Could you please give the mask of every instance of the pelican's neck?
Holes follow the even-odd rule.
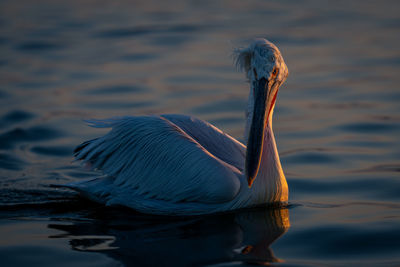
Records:
[[[268,203],[275,202],[288,202],[288,186],[282,169],[276,144],[272,128],[272,120],[275,104],[274,104],[269,115],[268,121],[265,127],[263,139],[263,146],[262,151],[259,171],[251,188],[252,198],[257,198],[257,202],[263,203],[268,202]],[[246,126],[244,135],[247,143],[252,121],[254,106],[254,101],[253,88],[251,88],[249,96],[246,114]]]

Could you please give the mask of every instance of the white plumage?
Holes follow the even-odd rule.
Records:
[[[189,215],[213,213],[265,204],[288,202],[288,187],[280,163],[272,129],[272,116],[277,92],[280,85],[287,77],[288,71],[278,49],[271,43],[263,39],[258,39],[247,48],[237,50],[237,65],[246,71],[251,87],[247,115],[247,123],[245,132],[248,148],[236,140],[205,121],[184,115],[159,115],[127,117],[88,121],[92,127],[111,128],[110,132],[101,137],[85,142],[76,148],[75,153],[76,159],[81,160],[93,168],[102,171],[106,177],[66,185],[93,200],[108,205],[123,205],[145,213],[173,215]]]

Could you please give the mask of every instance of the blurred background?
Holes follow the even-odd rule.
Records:
[[[54,215],[52,204],[76,199],[72,192],[49,187],[94,176],[73,162],[72,152],[75,146],[88,139],[105,133],[101,130],[87,127],[82,119],[130,115],[169,113],[189,114],[208,121],[243,142],[244,114],[249,89],[244,74],[237,71],[233,63],[232,53],[234,48],[247,46],[255,37],[267,38],[279,47],[289,69],[289,78],[280,90],[274,116],[274,130],[281,161],[290,187],[290,205],[288,211],[272,218],[290,217],[290,230],[272,245],[276,257],[253,256],[261,262],[295,265],[341,265],[346,264],[395,266],[399,264],[400,214],[400,87],[400,2],[387,0],[379,1],[178,1],[46,1],[2,0],[0,4],[0,216],[0,229],[8,236],[16,235],[22,224],[27,234],[20,236],[22,242],[11,245],[6,238],[0,242],[0,253],[14,255],[9,264],[17,264],[18,255],[27,253],[29,245],[43,245],[43,251],[37,251],[35,255],[42,255],[54,243],[49,238],[55,230],[68,233],[68,228],[47,226],[50,221],[62,219],[74,223],[81,220],[93,220],[92,215],[67,205]],[[94,258],[70,245],[78,234],[73,231],[58,239],[61,256],[78,254],[77,262]],[[221,252],[217,261],[210,259],[206,264],[236,264],[235,252],[239,244],[225,248],[232,253]],[[137,258],[124,261],[113,255],[112,261],[100,260],[103,265],[133,264]],[[175,241],[164,246],[176,246],[182,238],[174,234],[178,226],[174,224],[167,229]],[[190,265],[203,263],[207,255],[193,255]],[[263,229],[270,227],[263,216],[257,225]],[[32,239],[30,233],[40,230],[42,238]],[[116,248],[112,240],[104,248],[105,252]],[[51,258],[43,257],[42,261],[32,256],[38,263],[51,263]],[[224,220],[214,219],[215,225],[228,223]],[[287,230],[287,223],[280,227],[280,235]],[[105,223],[101,215],[93,224]],[[89,236],[105,235],[103,230]],[[141,241],[149,237],[140,232]],[[42,217],[43,223],[32,223]],[[155,228],[145,229],[153,233]]]

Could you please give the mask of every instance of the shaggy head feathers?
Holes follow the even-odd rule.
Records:
[[[245,72],[247,77],[251,82],[258,79],[262,77],[268,79],[275,68],[276,68],[277,72],[277,78],[281,83],[285,80],[288,75],[288,71],[287,67],[279,50],[275,45],[268,41],[260,38],[261,39],[255,39],[255,41],[246,48],[235,49],[234,54],[235,58],[235,62],[238,69]]]

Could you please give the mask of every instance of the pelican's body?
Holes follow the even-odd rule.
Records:
[[[90,121],[93,127],[113,128],[106,136],[85,142],[76,149],[75,155],[78,160],[82,160],[93,168],[103,171],[106,177],[67,185],[91,199],[109,205],[123,205],[145,213],[172,215],[190,215],[220,212],[265,204],[288,202],[288,187],[281,166],[272,129],[272,117],[276,96],[279,86],[287,76],[287,69],[277,47],[263,39],[257,39],[249,48],[238,50],[237,64],[246,71],[251,84],[245,134],[247,149],[243,144],[206,122],[189,116],[181,115],[162,115],[127,117]]]

